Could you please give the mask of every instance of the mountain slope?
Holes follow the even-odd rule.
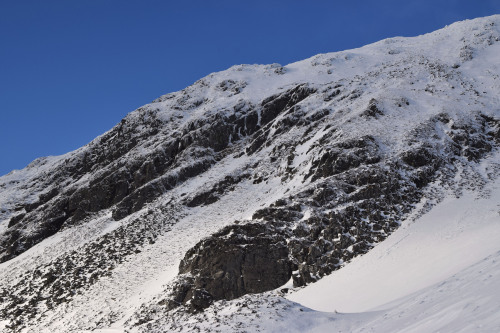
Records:
[[[171,331],[218,308],[224,312],[240,301],[224,302],[241,297],[262,307],[282,302],[279,297],[268,299],[246,295],[269,291],[291,283],[296,287],[306,286],[341,268],[354,257],[368,252],[395,230],[429,212],[433,206],[451,194],[460,199],[469,190],[481,191],[497,179],[499,170],[496,155],[500,138],[500,58],[500,16],[460,22],[433,33],[413,38],[393,38],[350,51],[319,55],[290,65],[240,65],[206,77],[180,92],[168,94],[129,114],[117,126],[84,147],[62,156],[38,159],[24,169],[0,177],[0,327],[5,331],[78,331],[126,327],[133,331]],[[467,265],[450,267],[450,274],[482,258],[473,255]],[[484,250],[499,250],[489,241],[484,243]],[[336,317],[310,314],[321,321]],[[407,296],[404,291],[392,296]]]
[[[395,232],[366,255],[355,258],[350,264],[313,284],[293,292],[284,299],[282,293],[274,291],[258,297],[230,302],[219,302],[207,310],[205,314],[183,319],[192,327],[209,330],[216,317],[219,325],[216,331],[227,332],[239,331],[238,327],[257,332],[279,332],[284,330],[295,332],[425,332],[429,331],[452,332],[496,332],[500,328],[499,307],[500,274],[498,241],[500,234],[499,212],[500,182],[498,177],[485,186],[467,190],[459,199],[451,192],[427,214],[419,218],[409,219]],[[486,159],[478,168],[480,173],[490,173],[492,166],[498,166],[500,155],[496,153]],[[170,327],[169,319],[164,319],[163,327]],[[259,314],[260,318],[256,320],[254,310]]]

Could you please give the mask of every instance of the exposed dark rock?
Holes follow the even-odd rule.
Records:
[[[276,117],[286,111],[290,111],[290,115],[274,125],[276,136],[285,130],[299,123],[300,108],[296,105],[316,91],[316,90],[305,85],[300,85],[298,86],[278,95],[274,95],[262,101],[260,113],[260,129],[253,135],[251,144],[245,150],[248,155],[253,154],[261,149],[269,138],[270,127],[266,125],[271,123]]]
[[[306,121],[309,122],[314,122],[319,120],[330,114],[330,110],[326,109],[321,109],[323,110],[319,110],[306,118]]]
[[[275,208],[271,208],[271,207],[258,210],[253,214],[252,219],[263,219],[267,221],[285,221],[290,222],[294,220],[303,216],[300,212],[300,206],[296,207],[292,206],[293,207]]]
[[[281,113],[286,110],[300,102],[316,91],[315,89],[310,88],[306,85],[300,85],[283,93],[278,95],[275,95],[265,99],[262,103],[261,118],[261,126],[265,125],[275,118]]]
[[[402,154],[401,159],[407,164],[412,167],[416,168],[428,165],[437,161],[435,156],[429,151],[431,150],[421,147],[416,149],[408,151]]]
[[[248,178],[251,174],[242,174],[235,176],[226,176],[223,181],[220,182],[215,185],[208,191],[198,194],[191,198],[185,199],[184,202],[188,207],[194,207],[202,205],[208,205],[213,203],[219,200],[220,196],[229,191],[234,190],[234,186],[240,182],[244,179]]]
[[[375,118],[379,116],[384,114],[383,112],[378,105],[378,101],[372,98],[369,103],[368,107],[367,108],[362,114],[363,117],[370,118]]]
[[[312,176],[312,180],[332,176],[348,170],[352,168],[356,168],[363,164],[368,165],[378,163],[381,159],[378,152],[378,148],[373,138],[369,137],[363,137],[359,139],[347,141],[338,144],[338,145],[326,148],[320,158],[313,161],[311,170],[306,177]]]
[[[172,298],[182,304],[186,304],[194,310],[199,310],[209,305],[213,300],[228,299],[233,299],[248,293],[256,293],[274,289],[282,285],[291,278],[292,266],[288,259],[288,249],[284,236],[261,224],[246,224],[244,225],[234,225],[226,228],[208,238],[203,240],[188,252],[180,264],[179,271],[182,275],[188,273],[192,278],[192,282],[188,283],[189,287],[174,288]]]
[[[341,90],[339,88],[343,85],[336,85],[328,89],[324,92],[323,99],[326,102],[330,101],[341,94]]]
[[[8,228],[12,227],[24,218],[26,214],[22,213],[17,215],[16,215],[11,218],[8,224]]]
[[[247,83],[243,81],[238,81],[238,82],[228,79],[230,80],[225,80],[221,82],[216,87],[222,91],[230,91],[234,94],[239,94],[247,85]]]
[[[61,181],[65,174],[76,180],[89,173],[97,173],[89,182],[76,189],[69,187],[61,189],[55,187],[33,204],[22,206],[28,214],[15,218],[10,224],[10,228],[22,228],[29,224],[37,226],[38,232],[18,240],[12,231],[8,231],[0,240],[0,253],[4,249],[4,255],[0,254],[0,263],[21,253],[45,238],[54,234],[63,227],[77,224],[98,211],[113,207],[113,218],[121,219],[137,211],[156,198],[189,178],[194,177],[205,171],[213,165],[215,153],[223,151],[230,143],[241,139],[240,135],[252,135],[257,129],[258,116],[250,104],[242,103],[238,108],[238,115],[227,117],[216,114],[202,122],[189,123],[181,130],[183,134],[177,138],[173,137],[157,146],[145,160],[133,160],[122,162],[116,162],[136,146],[139,140],[159,133],[163,124],[151,112],[144,110],[145,115],[142,126],[144,130],[139,133],[136,129],[137,124],[131,124],[126,118],[112,130],[101,137],[98,144],[91,145],[88,151],[64,162],[57,174]],[[179,165],[188,156],[194,156],[192,147],[195,147],[198,161],[178,170]],[[290,93],[291,101],[299,101],[303,96],[302,89]],[[59,184],[55,179],[47,178],[47,184]],[[50,200],[51,208],[44,207]]]

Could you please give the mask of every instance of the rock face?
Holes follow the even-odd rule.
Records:
[[[447,188],[460,197],[462,189],[489,181],[474,171],[483,158],[497,150],[500,142],[500,118],[497,98],[500,73],[491,73],[500,38],[499,17],[460,23],[424,37],[387,40],[352,51],[324,54],[291,65],[241,65],[210,75],[179,92],[167,94],[129,114],[118,125],[88,145],[63,156],[38,159],[27,167],[0,178],[0,323],[7,331],[77,331],[105,328],[118,321],[144,332],[167,313],[198,312],[220,301],[275,289],[292,279],[294,286],[305,286],[344,266],[354,257],[365,253],[399,227],[402,221],[425,213]],[[130,308],[139,309],[132,317]],[[170,272],[179,270],[175,279]]]
[[[247,224],[242,226],[236,225],[227,227],[199,243],[187,252],[179,267],[179,274],[190,273],[186,276],[182,276],[182,282],[176,288],[174,302],[170,303],[171,308],[181,304],[188,304],[193,312],[207,307],[214,301],[224,299],[230,300],[249,293],[259,293],[277,288],[284,284],[290,279],[292,271],[292,265],[288,258],[289,253],[285,238],[270,230],[268,226],[260,224]]]

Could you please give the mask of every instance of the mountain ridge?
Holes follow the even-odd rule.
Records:
[[[436,32],[417,37],[388,39],[357,49],[320,55],[287,65],[240,65],[207,76],[181,91],[164,95],[126,116],[117,126],[78,150],[61,156],[38,159],[25,169],[0,177],[0,240],[2,276],[0,320],[10,321],[3,330],[18,329],[29,331],[34,322],[41,319],[45,328],[84,329],[100,328],[130,317],[131,305],[109,284],[125,273],[118,273],[131,262],[140,263],[141,252],[159,258],[171,257],[169,269],[152,268],[149,277],[169,275],[178,267],[180,274],[165,288],[158,286],[148,297],[159,297],[160,310],[146,301],[132,327],[147,330],[149,311],[182,311],[197,313],[215,302],[278,288],[292,279],[295,287],[307,285],[341,267],[353,257],[365,253],[399,227],[411,214],[424,214],[444,195],[429,185],[437,182],[460,195],[462,188],[488,182],[474,170],[477,163],[497,148],[500,138],[498,65],[491,49],[498,50],[500,15],[457,23]],[[75,300],[92,294],[101,287],[120,297],[104,314],[79,308]],[[78,309],[81,317],[70,325],[67,306]],[[175,240],[170,247],[168,237],[173,234],[183,235],[184,245]],[[458,187],[456,177],[472,179]],[[197,234],[193,237],[184,234],[182,226]]]

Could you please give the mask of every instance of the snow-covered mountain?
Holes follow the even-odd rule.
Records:
[[[127,115],[117,126],[80,149],[62,156],[41,158],[0,178],[0,331],[5,332],[259,332],[348,332],[500,331],[500,205],[500,15],[456,23],[430,34],[411,38],[391,38],[358,49],[319,55],[290,65],[241,65],[207,76],[181,91],[167,94]]]

